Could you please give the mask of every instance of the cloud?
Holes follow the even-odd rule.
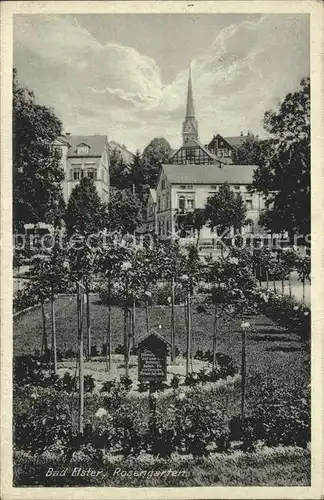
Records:
[[[15,17],[14,32],[14,59],[22,82],[30,86],[45,104],[53,106],[67,128],[76,133],[106,133],[133,149],[142,148],[155,136],[165,136],[174,148],[181,142],[181,124],[184,115],[188,75],[188,68],[182,67],[171,83],[164,85],[161,80],[161,69],[153,58],[139,52],[135,48],[108,40],[104,44],[98,41],[71,16],[20,15]],[[299,80],[309,72],[308,17],[299,15],[272,15],[254,17],[230,24],[218,32],[206,50],[192,59],[192,71],[196,112],[199,123],[201,140],[206,143],[213,134],[218,132],[228,135],[235,135],[248,128],[262,135],[262,118],[266,110],[277,105],[278,100],[298,85]],[[176,32],[173,40],[164,40],[166,55],[164,64],[168,64],[167,51],[171,49],[176,50]]]

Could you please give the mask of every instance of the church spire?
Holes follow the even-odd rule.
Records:
[[[191,66],[189,66],[189,73],[187,95],[187,100],[186,115],[182,127],[183,145],[187,144],[194,140],[198,141],[198,123],[195,117],[195,113],[194,106],[192,86],[191,75]]]
[[[189,65],[189,73],[188,86],[187,97],[187,101],[186,118],[194,118],[195,116],[194,105],[192,88],[191,71],[191,65]]]

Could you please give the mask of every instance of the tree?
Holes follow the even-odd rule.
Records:
[[[127,248],[116,243],[112,234],[110,234],[106,239],[104,246],[99,249],[99,253],[98,266],[107,287],[108,297],[108,317],[106,335],[106,366],[107,370],[111,370],[111,354],[112,350],[111,333],[111,318],[112,294],[115,281],[119,279],[122,265],[124,261],[126,261],[129,256],[129,252]]]
[[[161,167],[163,163],[168,163],[172,150],[170,144],[166,139],[159,137],[161,138],[154,138],[145,148],[142,156],[143,170],[144,180],[151,188],[155,188],[157,182]]]
[[[20,86],[17,77],[17,73],[14,69],[13,78],[13,223],[16,230],[21,230],[25,223],[32,223],[45,222],[55,226],[59,225],[64,212],[64,203],[62,189],[62,182],[64,178],[64,173],[61,167],[59,154],[52,147],[54,140],[61,134],[62,124],[51,109],[37,103],[34,93],[27,88]]]
[[[171,283],[171,299],[170,303],[171,307],[171,361],[174,362],[176,358],[176,344],[175,321],[175,287],[179,280],[180,277],[183,273],[184,261],[185,263],[184,256],[181,252],[178,240],[167,239],[159,241],[159,248],[157,252],[160,263],[161,277],[165,279]]]
[[[253,134],[249,132],[246,138],[240,146],[234,151],[233,158],[233,163],[239,165],[258,165],[260,158],[261,153],[265,143],[265,141],[261,141],[258,137]]]
[[[196,248],[198,248],[201,230],[204,226],[206,222],[206,216],[205,209],[199,209],[197,208],[192,211],[188,212],[183,216],[179,215],[179,224],[183,229],[188,230],[193,230],[196,234]]]
[[[220,187],[218,192],[213,196],[208,198],[205,209],[206,220],[212,229],[216,228],[217,236],[225,234],[232,228],[236,231],[241,229],[241,228],[244,223],[246,215],[246,208],[240,193],[234,193],[230,188],[229,184],[225,183]]]
[[[133,233],[142,221],[142,215],[141,211],[142,207],[138,196],[129,190],[123,190],[111,189],[110,200],[105,213],[105,227],[111,231],[117,231],[123,234],[129,233]]]
[[[310,257],[306,255],[303,256],[299,254],[296,260],[296,266],[299,280],[302,282],[302,296],[304,302],[305,300],[305,284],[306,280],[311,281],[311,259]]]
[[[70,237],[76,233],[83,235],[97,234],[104,227],[103,212],[103,207],[98,193],[93,180],[85,176],[73,190],[69,199],[65,215],[65,220],[67,233]]]
[[[54,243],[48,254],[39,257],[35,257],[30,270],[32,291],[38,295],[42,306],[43,326],[43,338],[42,345],[46,354],[47,345],[46,324],[44,309],[44,300],[49,297],[51,302],[51,318],[52,334],[50,356],[50,370],[54,369],[52,373],[57,374],[57,351],[56,328],[55,302],[56,294],[64,290],[67,283],[68,277],[67,265],[64,248],[62,248],[61,239],[57,231],[54,235]]]
[[[68,236],[77,236],[79,240],[77,248],[70,244],[70,262],[73,273],[77,276],[77,281],[82,281],[85,288],[86,302],[87,333],[88,347],[87,353],[89,358],[91,355],[91,327],[90,304],[90,293],[91,283],[96,267],[96,250],[89,239],[90,235],[97,235],[103,229],[105,224],[103,206],[93,180],[85,176],[73,190],[69,199],[65,216],[66,228]]]
[[[192,342],[191,321],[191,301],[194,289],[194,288],[198,283],[201,273],[202,266],[196,246],[190,245],[183,261],[183,273],[185,273],[180,276],[180,280],[187,292],[187,297],[185,313],[187,332],[187,340],[186,363],[186,378],[189,374],[189,367],[191,359],[191,346]]]
[[[304,237],[310,233],[310,81],[308,77],[301,80],[299,89],[292,93],[288,93],[278,109],[265,112],[264,120],[264,128],[270,135],[270,139],[262,150],[258,164],[259,166],[254,175],[253,186],[254,190],[263,194],[266,199],[266,209],[259,222],[274,233],[288,232],[291,239],[294,235],[303,235]]]
[[[118,149],[114,148],[110,151],[109,159],[110,159],[109,169],[110,175],[110,186],[120,189],[126,189],[130,187],[132,179],[131,178],[132,171],[132,167],[125,162],[122,155]]]

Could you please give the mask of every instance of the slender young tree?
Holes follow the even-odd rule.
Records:
[[[181,252],[178,240],[167,239],[160,241],[159,250],[157,253],[160,264],[160,272],[161,278],[167,280],[171,286],[171,301],[170,299],[171,313],[171,361],[174,362],[176,358],[176,343],[175,320],[175,287],[180,285],[180,277],[184,272],[184,266],[185,260],[184,256]]]
[[[73,190],[69,199],[65,215],[65,219],[67,234],[72,241],[70,255],[70,262],[72,271],[78,281],[82,280],[85,291],[86,302],[87,356],[89,359],[91,355],[91,322],[90,299],[91,282],[97,269],[97,262],[96,258],[97,254],[96,237],[104,228],[105,223],[103,206],[93,180],[85,176]]]

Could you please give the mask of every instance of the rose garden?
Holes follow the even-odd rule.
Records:
[[[151,245],[134,246],[126,237],[118,240],[109,235],[104,246],[91,247],[84,242],[76,249],[63,250],[56,240],[53,249],[30,259],[28,284],[16,294],[14,306],[17,312],[14,322],[14,413],[15,481],[17,485],[130,485],[207,485],[264,484],[283,485],[308,484],[310,475],[310,311],[308,306],[270,286],[272,278],[288,282],[291,270],[297,269],[302,283],[309,280],[309,258],[300,256],[289,250],[276,255],[266,248],[231,248],[216,259],[201,259],[194,245],[183,250],[174,240],[157,240]],[[151,336],[166,340],[166,377],[162,380],[138,380],[139,339]],[[131,470],[171,468],[188,471],[186,477],[167,476],[154,479],[113,477],[112,472],[118,464]],[[48,467],[60,469],[64,466],[95,467],[105,470],[105,475],[97,477],[45,477]]]

